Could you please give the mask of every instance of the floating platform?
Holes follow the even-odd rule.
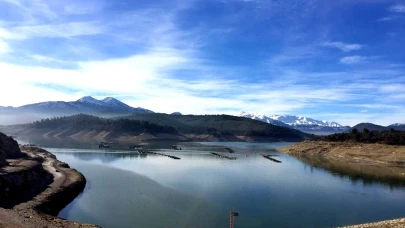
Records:
[[[277,155],[269,155],[261,154],[261,156],[267,159],[277,163],[283,163],[281,161],[273,158],[271,157],[275,156],[279,156]]]
[[[141,154],[150,154],[163,156],[171,158],[176,160],[180,160],[181,158],[175,156],[159,153],[153,152],[141,150],[139,150],[137,151]]]
[[[218,157],[227,159],[231,160],[235,160],[238,158],[236,157],[232,157],[223,155],[216,153],[210,153]]]

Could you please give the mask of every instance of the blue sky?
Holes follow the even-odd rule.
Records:
[[[87,94],[101,99],[110,95],[136,107],[140,106],[158,112],[170,113],[176,111],[191,114],[203,114],[219,113],[236,114],[243,111],[271,114],[291,114],[338,122],[349,125],[367,121],[386,125],[405,120],[405,1],[383,0],[282,0],[178,0],[170,1],[148,0],[133,1],[73,0],[67,2],[42,0],[0,0],[0,70],[2,77],[0,106],[18,106],[30,103],[53,100],[75,100]]]

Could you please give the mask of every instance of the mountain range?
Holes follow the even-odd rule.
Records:
[[[138,144],[143,142],[158,141],[248,141],[262,142],[283,141],[301,141],[305,139],[313,138],[313,135],[306,134],[294,129],[267,124],[262,122],[240,117],[225,115],[174,115],[159,113],[149,113],[145,114],[139,113],[126,116],[111,118],[102,118],[89,115],[81,114],[65,117],[57,117],[34,122],[29,124],[11,125],[0,127],[1,131],[25,141],[34,142],[52,142],[90,143],[94,144],[101,141],[115,142],[121,144]]]
[[[241,112],[238,116],[257,120],[279,126],[287,127],[302,131],[302,132],[314,134],[319,135],[325,135],[350,131],[352,129],[356,129],[362,132],[366,128],[372,131],[380,131],[393,129],[396,130],[405,130],[405,123],[397,123],[386,126],[383,126],[370,123],[362,123],[358,124],[353,127],[348,126],[344,126],[336,122],[320,120],[316,120],[311,118],[299,116],[289,115],[271,115],[267,116],[262,114],[254,114],[245,112]]]
[[[138,113],[153,113],[153,111],[139,107],[137,108],[132,107],[114,98],[110,97],[100,100],[98,100],[90,96],[86,96],[74,101],[67,102],[63,101],[54,101],[31,104],[18,107],[0,107],[0,124],[14,124],[27,123],[46,118],[79,114],[86,114],[95,115],[103,117],[110,117],[126,115]]]
[[[306,117],[290,115],[271,115],[267,116],[262,114],[254,114],[245,112],[241,112],[239,116],[256,120],[279,126],[287,127],[302,131],[303,132],[322,135],[343,132],[347,131],[351,129],[349,126],[343,126],[338,123],[330,121],[321,121]]]
[[[90,96],[86,96],[74,101],[67,102],[63,101],[54,101],[31,104],[18,107],[4,107],[0,106],[0,125],[7,125],[29,123],[42,119],[64,116],[69,116],[79,114],[85,114],[108,118],[113,117],[127,116],[134,114],[151,114],[155,112],[140,107],[134,108],[112,97],[107,97],[101,100],[96,99]],[[278,126],[295,129],[307,133],[321,135],[343,132],[353,129],[348,126],[343,126],[337,122],[329,121],[323,121],[301,116],[287,115],[267,115],[250,113],[246,112],[242,112],[237,116],[260,121]],[[377,125],[372,126],[366,122],[361,125],[357,126],[360,130],[367,128],[371,130],[375,129],[380,130],[393,128],[399,130],[405,130],[405,124],[398,123],[390,125],[386,127]],[[175,112],[170,115],[177,116],[181,116],[181,112]],[[146,116],[144,121],[149,121]]]

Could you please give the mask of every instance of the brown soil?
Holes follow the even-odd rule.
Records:
[[[405,146],[396,146],[381,144],[370,144],[347,142],[335,142],[313,141],[306,141],[278,149],[279,151],[299,157],[301,156],[312,157],[320,156],[332,160],[338,160],[364,165],[368,165],[396,167],[405,167]]]

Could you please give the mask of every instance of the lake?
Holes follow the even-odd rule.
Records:
[[[405,217],[405,188],[401,185],[386,184],[376,181],[354,179],[306,164],[293,157],[278,152],[273,149],[290,143],[206,143],[179,145],[184,150],[178,151],[157,148],[157,152],[176,156],[182,159],[177,160],[157,155],[142,155],[129,151],[117,150],[46,148],[60,159],[84,174],[88,182],[84,192],[63,210],[58,216],[70,220],[95,224],[105,227],[149,227],[171,228],[188,227],[229,227],[229,213],[234,210],[240,214],[235,219],[235,228],[248,227],[260,228],[277,227],[327,227],[354,224]],[[263,153],[275,155],[283,163],[276,163],[262,157]],[[235,161],[211,155],[211,151],[225,155],[237,157]],[[227,153],[222,147],[231,147],[236,153]]]

